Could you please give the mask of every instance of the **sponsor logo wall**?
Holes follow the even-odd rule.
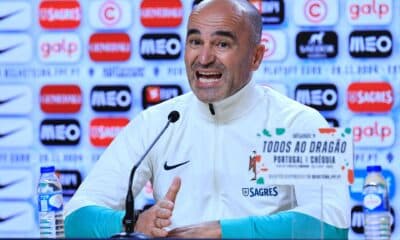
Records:
[[[94,0],[90,1],[68,0],[2,0],[0,4],[0,238],[23,237],[38,237],[38,220],[35,191],[41,165],[54,164],[58,170],[65,192],[64,198],[67,202],[104,150],[127,123],[142,110],[161,102],[189,91],[183,60],[187,18],[192,7],[199,0],[173,0],[165,1],[143,0]],[[262,14],[263,25],[262,42],[267,46],[262,65],[253,76],[257,83],[270,86],[290,97],[321,112],[332,126],[350,127],[354,129],[356,181],[349,189],[352,203],[350,239],[363,239],[363,223],[360,214],[362,184],[367,164],[381,164],[389,184],[393,224],[393,239],[400,238],[400,231],[395,223],[399,221],[400,201],[397,185],[400,178],[399,117],[400,49],[399,40],[400,2],[393,0],[250,0]],[[151,191],[148,185],[137,203],[151,202]]]

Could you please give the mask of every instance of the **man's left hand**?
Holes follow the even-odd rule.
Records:
[[[176,228],[169,231],[167,237],[180,238],[210,238],[214,239],[217,238],[221,238],[221,229],[219,221],[210,221],[212,222],[207,222],[199,224],[192,225],[181,227]]]

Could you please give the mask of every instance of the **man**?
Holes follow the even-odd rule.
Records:
[[[188,23],[185,53],[186,70],[192,92],[163,103],[142,112],[125,128],[104,153],[67,206],[65,225],[67,237],[108,237],[123,230],[122,221],[125,197],[130,170],[161,130],[170,112],[177,109],[182,117],[169,127],[142,163],[134,180],[134,192],[138,193],[148,179],[152,182],[156,204],[139,215],[135,230],[155,237],[248,238],[347,238],[349,202],[346,186],[323,187],[323,197],[320,186],[271,186],[253,181],[249,175],[249,161],[259,140],[256,135],[264,129],[287,128],[307,132],[327,125],[323,117],[314,110],[298,103],[268,88],[258,86],[251,80],[252,72],[258,69],[264,55],[264,46],[260,43],[262,26],[259,12],[246,0],[210,0],[201,2],[192,12]],[[244,196],[241,189],[246,186],[261,186],[270,193],[252,198]]]

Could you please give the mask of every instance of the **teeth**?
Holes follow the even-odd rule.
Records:
[[[212,78],[204,78],[200,77],[199,80],[201,82],[210,83],[211,82],[215,82],[219,80],[220,79]]]
[[[221,74],[218,72],[199,72],[199,74],[208,76],[213,75]]]

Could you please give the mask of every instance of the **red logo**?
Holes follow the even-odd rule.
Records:
[[[42,28],[49,29],[71,29],[76,28],[80,25],[81,17],[81,11],[80,2],[73,0],[45,0],[40,2],[39,9],[39,21]]]
[[[79,112],[82,104],[82,93],[80,87],[77,85],[46,85],[41,88],[40,95],[40,105],[43,112],[48,113],[75,113]]]
[[[91,36],[89,42],[89,52],[90,58],[94,61],[125,61],[129,59],[131,54],[131,43],[129,35],[125,33],[96,33]]]
[[[328,7],[324,0],[309,0],[305,2],[304,9],[305,17],[311,22],[317,23],[321,22],[326,18],[328,10]]]
[[[159,86],[148,86],[145,90],[145,94],[144,94],[146,98],[146,102],[148,103],[155,104],[161,102],[160,90],[161,90]]]
[[[125,118],[94,118],[90,123],[90,141],[93,146],[100,147],[107,147],[125,126],[129,123],[129,119]]]
[[[351,111],[356,112],[377,112],[379,113],[388,112],[391,110],[394,103],[394,93],[392,88],[390,84],[386,82],[357,82],[349,85],[347,92],[347,101],[348,107]]]
[[[146,27],[175,27],[180,25],[182,21],[183,15],[183,9],[182,4],[180,0],[171,0],[167,1],[163,0],[143,0],[141,4],[140,16],[142,25]]]

